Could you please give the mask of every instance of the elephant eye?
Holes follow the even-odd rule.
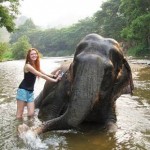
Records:
[[[88,43],[86,42],[82,42],[84,43],[81,43],[77,46],[75,56],[81,53],[88,45]]]

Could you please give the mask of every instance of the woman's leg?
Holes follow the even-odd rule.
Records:
[[[27,105],[28,117],[33,117],[34,115],[35,105],[34,107],[34,102],[28,102]]]
[[[18,100],[17,101],[17,108],[16,117],[17,119],[21,119],[23,115],[25,104],[26,106],[26,102]]]

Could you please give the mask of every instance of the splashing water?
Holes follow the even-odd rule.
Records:
[[[48,145],[47,147],[46,143],[43,143],[38,135],[36,135],[33,131],[29,130],[26,132],[24,132],[20,133],[19,137],[22,139],[26,146],[30,149],[39,150],[39,149],[42,150],[47,150],[48,149]]]

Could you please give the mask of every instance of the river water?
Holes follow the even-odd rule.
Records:
[[[17,127],[19,124],[26,123],[32,126],[32,125],[37,126],[40,122],[36,115],[33,120],[28,120],[25,113],[24,121],[18,121],[15,119],[16,107],[16,101],[15,97],[17,88],[19,84],[23,78],[23,72],[24,60],[15,61],[1,62],[0,65],[0,150],[130,150],[150,150],[150,74],[150,67],[142,68],[139,73],[137,69],[133,70],[135,90],[133,96],[128,95],[122,95],[117,101],[117,118],[118,132],[109,134],[105,131],[98,130],[94,129],[88,129],[84,131],[71,130],[53,131],[43,134],[35,138],[30,134],[25,136],[29,139],[28,140],[19,137],[17,133]],[[46,73],[51,72],[54,68],[59,66],[60,61],[69,58],[46,58],[41,60],[41,67]],[[41,79],[37,79],[35,87],[35,97],[40,92],[44,85],[45,80]]]

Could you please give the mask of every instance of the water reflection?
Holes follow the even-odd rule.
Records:
[[[150,68],[148,67],[141,69],[137,77],[138,78],[136,78],[134,83],[136,88],[135,87],[134,94],[141,98],[142,102],[146,102],[145,101],[150,104],[150,78],[149,74],[150,72]]]
[[[86,131],[80,130],[81,131],[74,130],[52,131],[41,135],[38,137],[41,143],[39,147],[35,144],[35,148],[18,137],[16,127],[23,122],[29,125],[30,126],[34,125],[36,126],[41,123],[36,117],[32,120],[30,120],[25,116],[23,121],[20,122],[15,119],[16,105],[15,94],[16,96],[16,90],[19,84],[23,77],[23,73],[22,71],[24,63],[24,59],[19,61],[15,61],[7,62],[0,63],[0,127],[0,149],[8,150],[13,149],[20,149],[24,150],[35,149],[68,150],[84,150],[82,149],[91,150],[126,150],[130,149],[137,150],[146,150],[150,149],[150,104],[149,106],[150,100],[150,75],[149,77],[150,71],[149,67],[141,70],[139,74],[136,73],[134,80],[135,88],[133,96],[127,95],[122,95],[117,101],[117,119],[118,131],[113,134],[109,134],[105,131],[95,127],[89,130],[88,127]],[[52,71],[55,67],[59,65],[59,61],[66,58],[54,58],[48,59],[42,59],[41,64],[43,69],[48,72]],[[41,79],[37,81],[35,87],[36,96],[43,87],[45,81]],[[45,147],[41,148],[42,143],[49,147]]]

